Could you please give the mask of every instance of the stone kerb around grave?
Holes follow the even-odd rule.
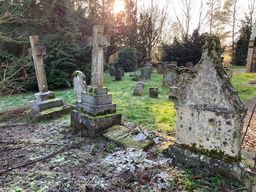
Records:
[[[195,67],[193,73],[189,74],[181,74],[177,83],[178,90],[174,99],[177,112],[176,121],[176,144],[170,149],[170,153],[177,161],[199,167],[208,167],[214,172],[223,172],[240,180],[244,172],[243,168],[240,166],[242,133],[244,119],[246,114],[246,109],[238,96],[236,91],[230,83],[230,77],[223,68],[220,61],[220,44],[216,37],[209,37],[205,46],[201,60]]]

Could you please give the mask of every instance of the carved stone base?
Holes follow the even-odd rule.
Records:
[[[174,161],[174,164],[176,164],[184,166],[188,166],[196,173],[206,175],[219,174],[231,179],[234,179],[242,181],[248,188],[250,185],[249,175],[245,166],[240,162],[228,162],[215,158],[211,157],[198,153],[193,152],[190,150],[182,147],[177,144],[174,144],[168,151],[168,153]]]
[[[32,105],[29,115],[31,116],[32,120],[38,121],[55,118],[59,117],[67,113],[71,110],[71,107],[67,105],[65,105],[62,99],[56,98],[54,92],[49,91],[45,93],[36,93],[35,96],[36,99]]]
[[[103,133],[109,128],[115,125],[121,124],[121,114],[110,114],[102,116],[99,116],[95,117],[79,111],[74,110],[72,111],[71,112],[71,126],[83,136],[93,137]]]

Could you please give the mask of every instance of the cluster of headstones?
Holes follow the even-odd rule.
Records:
[[[138,81],[135,86],[133,94],[135,96],[142,96],[143,94],[143,90],[145,86],[145,82],[149,81],[151,80],[151,76],[153,72],[153,66],[150,62],[150,60],[147,60],[145,64],[145,67],[141,68],[141,73],[140,75],[136,74],[132,75],[132,80],[134,81]],[[149,97],[152,98],[158,98],[159,93],[159,89],[156,87],[153,87],[149,88]]]
[[[163,82],[168,86],[173,83],[172,89],[172,94],[177,112],[176,131],[176,144],[170,149],[169,153],[174,160],[191,165],[199,169],[206,167],[215,172],[227,171],[227,176],[231,176],[241,180],[245,175],[245,168],[240,164],[241,154],[241,146],[243,123],[246,113],[246,108],[240,100],[237,93],[230,83],[230,77],[221,64],[219,60],[219,52],[220,42],[213,37],[208,39],[204,48],[201,60],[193,69],[191,63],[184,68],[178,68],[176,63],[166,64],[165,66],[159,67],[158,71],[164,73],[164,79],[170,79]],[[71,126],[85,136],[94,136],[99,134],[114,125],[121,123],[121,114],[116,114],[116,105],[112,103],[112,97],[103,85],[103,46],[107,46],[109,42],[107,37],[103,35],[104,30],[103,26],[94,26],[92,74],[91,86],[86,86],[85,77],[81,72],[74,72],[74,87],[77,100],[75,110],[71,111]],[[33,59],[35,66],[39,90],[39,93],[35,95],[36,101],[32,108],[32,116],[39,114],[45,110],[58,107],[63,107],[64,104],[62,100],[56,99],[53,92],[48,91],[47,81],[43,64],[43,56],[45,53],[45,48],[39,45],[39,39],[37,35],[30,38]],[[150,80],[153,69],[151,64],[147,63],[141,70],[141,80],[146,81]],[[142,94],[144,84],[138,82],[135,89],[136,94]],[[212,151],[218,158],[209,158]],[[157,92],[153,87],[150,91]],[[226,158],[229,162],[225,161]]]

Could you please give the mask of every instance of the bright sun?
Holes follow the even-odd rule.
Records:
[[[114,13],[117,14],[123,11],[124,11],[125,7],[124,5],[124,1],[122,0],[115,0],[114,9]]]

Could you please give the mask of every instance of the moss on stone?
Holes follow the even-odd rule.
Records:
[[[239,162],[241,161],[241,157],[232,157],[228,155],[227,156],[224,152],[216,150],[210,150],[206,149],[201,146],[200,147],[196,147],[196,144],[192,144],[192,146],[184,144],[182,144],[181,147],[189,150],[195,153],[200,153],[209,157],[210,157],[226,161],[228,163],[234,163]]]

